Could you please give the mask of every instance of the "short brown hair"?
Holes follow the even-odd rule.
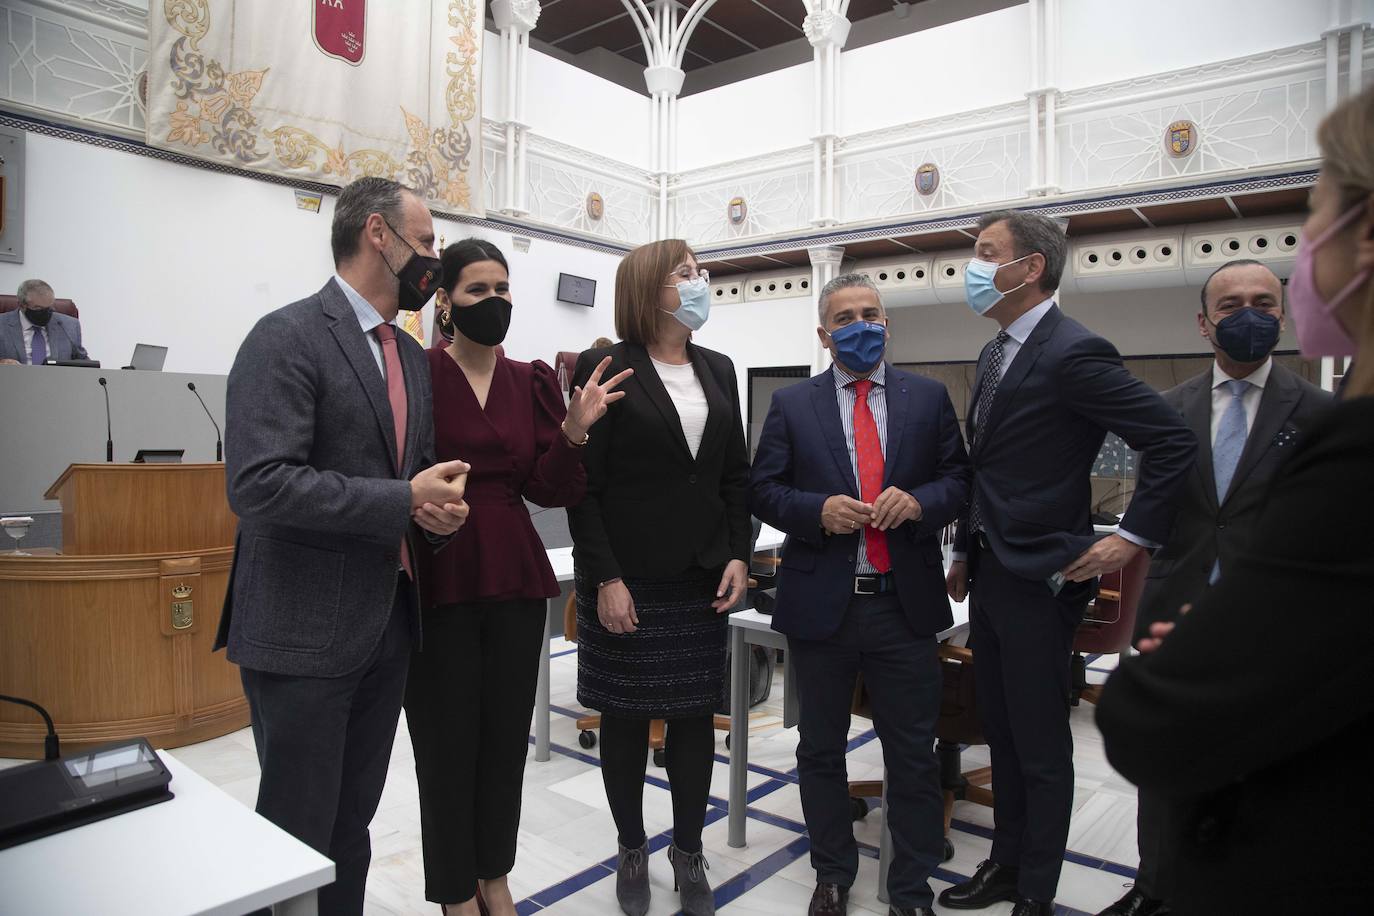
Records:
[[[659,298],[665,279],[672,271],[694,255],[685,241],[680,239],[669,239],[648,243],[632,250],[621,261],[617,269],[615,281],[615,327],[617,335],[623,340],[644,346],[657,342],[660,317]]]

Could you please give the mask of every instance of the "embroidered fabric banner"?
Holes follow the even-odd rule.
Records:
[[[340,186],[366,174],[390,177],[417,190],[435,209],[482,215],[481,180],[480,58],[484,16],[482,0],[273,0],[152,0],[149,17],[148,144],[238,167]]]

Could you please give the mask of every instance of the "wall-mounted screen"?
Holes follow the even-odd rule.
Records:
[[[597,284],[595,280],[562,273],[560,273],[559,278],[557,296],[558,301],[592,307],[594,303]]]

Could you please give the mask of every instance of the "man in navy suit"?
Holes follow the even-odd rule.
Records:
[[[22,282],[17,291],[19,309],[0,315],[0,364],[21,365],[41,365],[47,360],[83,360],[89,357],[82,345],[80,324],[77,318],[56,312],[54,308],[54,293],[50,285],[42,280],[30,279]]]
[[[933,893],[928,880],[943,853],[943,808],[933,744],[942,686],[935,635],[952,624],[938,535],[961,511],[969,494],[969,463],[950,398],[940,383],[885,365],[886,318],[878,290],[866,276],[848,273],[828,283],[820,294],[820,339],[835,359],[832,369],[775,393],[761,435],[751,474],[752,514],[786,533],[772,627],[788,636],[801,700],[800,743],[797,752],[801,794],[817,881],[808,916],[841,916],[857,871],[858,855],[851,824],[845,757],[855,676],[863,673],[889,774],[887,802],[894,852],[887,885],[893,915],[932,914]]]
[[[1198,443],[1175,409],[1126,370],[1113,346],[1061,312],[1054,299],[1068,248],[1063,231],[1045,216],[1002,210],[984,216],[965,284],[969,307],[998,323],[1001,332],[982,350],[968,421],[974,483],[967,516],[960,521],[948,583],[951,598],[971,597],[970,631],[980,718],[991,750],[995,829],[990,857],[970,880],[941,893],[940,904],[954,909],[978,909],[1002,900],[1016,900],[1012,916],[1050,915],[1066,844],[1073,796],[1072,739],[1069,726],[1070,658],[1074,634],[1101,575],[1120,569],[1143,550],[1157,548],[1169,535],[1173,513],[1170,500],[1192,466]],[[1098,539],[1090,518],[1090,473],[1108,430],[1141,453],[1136,489],[1117,533]]]

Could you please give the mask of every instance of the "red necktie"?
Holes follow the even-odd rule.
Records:
[[[867,397],[874,383],[867,378],[852,383],[856,395],[853,416],[854,436],[862,501],[871,505],[880,496],[884,474],[884,459],[876,422],[868,404]],[[886,534],[870,525],[864,529],[866,554],[869,561],[878,572],[884,574],[892,570]]]
[[[397,466],[404,475],[404,453],[408,404],[404,383],[404,378],[397,345],[395,328],[389,324],[384,323],[374,328],[381,345],[384,360],[388,396],[393,416],[397,448]],[[403,537],[401,548],[401,563],[407,574],[413,578],[413,573],[408,545]]]

